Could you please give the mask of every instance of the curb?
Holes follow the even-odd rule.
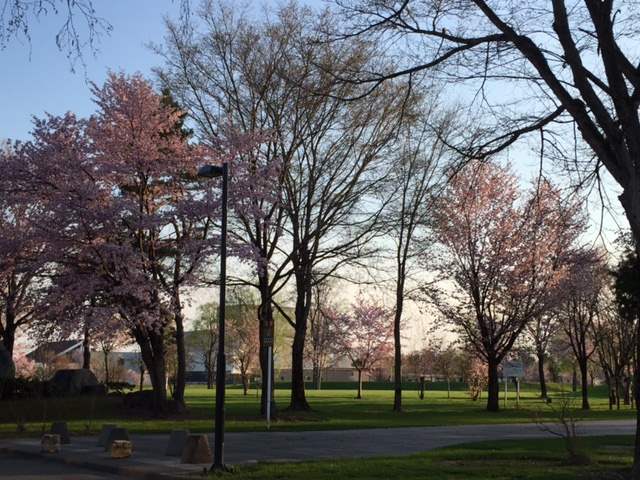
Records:
[[[112,474],[128,478],[137,478],[147,480],[181,480],[197,478],[204,478],[203,474],[194,474],[174,475],[147,471],[144,467],[140,467],[108,465],[87,461],[70,459],[54,454],[45,454],[22,450],[4,446],[0,446],[0,454],[11,455],[15,455],[24,458],[33,459],[35,458],[46,462],[55,463],[78,467],[93,471]]]

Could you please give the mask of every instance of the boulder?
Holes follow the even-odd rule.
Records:
[[[9,379],[13,379],[15,376],[15,366],[11,355],[4,345],[0,341],[0,380]]]
[[[112,430],[118,427],[114,424],[104,424],[102,427],[101,431],[98,438],[98,446],[105,447],[109,436]]]
[[[52,434],[56,434],[60,436],[60,444],[70,444],[70,437],[68,429],[66,422],[55,422],[51,424],[50,433]]]
[[[66,369],[56,371],[49,383],[49,389],[52,394],[63,396],[76,396],[93,389],[98,388],[99,383],[93,372],[87,369]]]
[[[201,434],[197,435],[188,435],[181,457],[181,463],[186,464],[210,464],[212,461],[212,455],[206,435]]]
[[[132,455],[132,445],[131,441],[127,440],[115,440],[111,445],[110,452],[110,456],[115,459],[128,458]]]
[[[106,442],[104,446],[106,451],[110,451],[112,444],[116,441],[124,440],[126,441],[130,441],[130,438],[128,432],[125,428],[112,428],[108,435]]]
[[[60,450],[60,435],[54,434],[44,434],[41,439],[41,452],[46,453],[58,453]]]
[[[165,455],[170,456],[181,457],[184,447],[189,436],[189,430],[174,430],[171,432]]]

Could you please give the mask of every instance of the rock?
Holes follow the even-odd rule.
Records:
[[[170,435],[170,436],[165,455],[170,456],[181,457],[184,447],[189,436],[189,430],[173,430]]]
[[[117,425],[113,424],[103,424],[101,431],[98,438],[98,446],[105,447],[107,441],[110,434],[113,429],[117,428]]]
[[[41,452],[46,453],[58,453],[60,450],[60,435],[56,434],[44,434],[41,439]]]
[[[98,387],[99,383],[93,372],[87,369],[67,369],[56,371],[53,377],[49,382],[49,388],[51,393],[55,395],[66,396],[76,396],[81,394],[85,391]]]
[[[55,422],[51,424],[50,433],[52,434],[56,434],[60,436],[60,444],[70,444],[70,436],[68,431],[67,422]]]
[[[208,442],[207,435],[192,435],[194,434],[188,436],[181,457],[181,463],[186,464],[208,464],[212,462],[212,454]]]
[[[4,345],[0,341],[0,380],[7,379],[13,379],[15,376],[15,366],[13,361],[11,355]]]
[[[132,445],[131,441],[127,440],[115,440],[111,445],[110,452],[111,458],[117,459],[124,458],[129,458],[132,453]]]
[[[125,428],[113,428],[109,433],[105,445],[105,451],[110,451],[112,445],[114,441],[123,440],[129,441],[130,440],[128,432]]]

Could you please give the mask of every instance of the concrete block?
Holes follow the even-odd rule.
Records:
[[[114,440],[111,445],[110,452],[111,458],[118,459],[125,458],[129,458],[132,453],[132,445],[131,441],[127,440]]]
[[[114,441],[122,440],[129,441],[130,439],[128,432],[125,428],[113,428],[109,433],[104,447],[106,451],[110,451],[112,445]]]
[[[102,429],[99,435],[98,440],[98,446],[105,447],[106,445],[107,440],[111,431],[112,430],[118,426],[114,424],[103,424]]]
[[[41,452],[46,453],[58,453],[60,450],[60,435],[56,434],[44,434],[41,439]]]
[[[168,456],[181,457],[185,445],[188,437],[190,433],[189,430],[173,430],[170,435],[170,436],[165,454]]]
[[[57,434],[60,436],[60,440],[61,444],[70,444],[70,437],[68,429],[66,422],[55,422],[51,424],[50,433],[53,434]]]
[[[212,462],[212,454],[208,442],[207,436],[202,434],[196,435],[193,434],[188,436],[181,457],[181,463],[186,464],[208,464]]]

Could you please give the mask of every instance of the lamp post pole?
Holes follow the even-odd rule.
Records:
[[[208,178],[222,177],[222,213],[220,259],[219,306],[218,345],[216,372],[216,391],[214,437],[214,460],[211,470],[216,471],[226,470],[223,457],[224,449],[224,413],[226,370],[225,343],[225,313],[226,291],[226,263],[227,231],[227,204],[228,182],[228,165],[225,161],[221,166],[205,165],[198,172],[198,176]]]
[[[214,444],[214,463],[212,467],[213,470],[220,470],[225,469],[223,459],[224,433],[224,413],[226,370],[225,343],[225,320],[226,286],[226,268],[227,226],[227,201],[228,179],[228,165],[225,161],[222,166],[222,213],[220,261],[219,312],[219,321],[217,365],[216,374],[216,394],[215,417]]]

